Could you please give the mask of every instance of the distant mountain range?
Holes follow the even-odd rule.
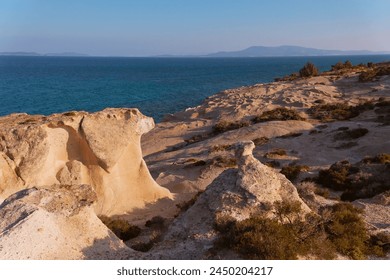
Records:
[[[365,55],[386,54],[390,54],[390,51],[386,52],[376,52],[365,50],[349,50],[345,51],[335,50],[329,50],[310,48],[303,47],[297,46],[289,46],[284,46],[271,47],[259,46],[253,46],[240,51],[222,52],[212,53],[205,56],[208,57],[272,57],[295,56],[322,56],[345,55]]]
[[[53,53],[42,54],[34,52],[0,52],[0,56],[54,56],[69,57],[73,57],[88,56],[87,54],[83,54],[72,52]]]
[[[350,55],[373,55],[390,54],[390,51],[383,51],[379,52],[364,50],[328,50],[285,45],[283,46],[270,47],[262,46],[254,46],[238,51],[223,51],[202,55],[166,55],[152,56],[155,57],[280,57],[303,56],[327,56]],[[75,57],[89,56],[86,54],[72,52],[52,53],[42,54],[34,52],[0,52],[0,56],[40,56]]]

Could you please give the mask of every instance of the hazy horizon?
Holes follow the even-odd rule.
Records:
[[[135,56],[178,55],[202,55],[222,51],[237,51],[253,46],[273,46],[290,45],[329,50],[353,50],[390,51],[390,38],[387,33],[390,28],[390,19],[387,14],[390,9],[390,1],[382,0],[311,1],[307,0],[288,1],[284,0],[276,0],[268,2],[251,0],[233,1],[212,0],[164,1],[151,0],[137,1],[85,1],[3,0],[0,11],[0,52],[36,52],[40,54],[70,52],[87,54],[93,56]]]

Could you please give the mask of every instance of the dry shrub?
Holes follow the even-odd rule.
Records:
[[[323,186],[338,191],[342,191],[341,199],[345,201],[351,201],[362,198],[369,198],[386,191],[390,189],[390,184],[388,183],[390,179],[390,173],[389,154],[381,154],[375,157],[367,157],[354,165],[346,161],[337,162],[331,165],[329,169],[321,170],[317,178],[317,182]]]
[[[332,206],[331,208],[332,212],[329,221],[327,221],[325,229],[328,235],[330,240],[335,246],[338,252],[353,259],[365,259],[369,251],[369,244],[368,246],[369,236],[365,224],[360,215],[362,211],[356,208],[352,204],[346,203],[340,203]]]
[[[296,204],[287,202],[283,202],[273,206],[276,208],[278,218],[271,219],[259,214],[241,221],[236,221],[230,217],[225,217],[221,220],[216,220],[216,224],[215,228],[220,232],[220,237],[215,244],[216,249],[228,248],[233,250],[240,254],[244,259],[266,259],[283,260],[296,259],[301,256],[312,255],[320,259],[333,259],[335,254],[332,244],[326,239],[323,230],[321,233],[321,225],[318,218],[312,215],[308,215],[305,222],[290,217],[297,216],[300,210],[300,206]]]
[[[141,230],[138,226],[132,225],[127,221],[122,219],[115,219],[102,215],[104,216],[99,216],[100,220],[119,238],[124,241],[137,237],[140,234]]]
[[[318,76],[319,72],[317,68],[313,63],[309,62],[307,62],[304,66],[304,67],[299,70],[299,73],[300,77],[307,77]]]
[[[372,245],[361,215],[361,211],[347,203],[336,204],[332,206],[322,208],[320,215],[307,214],[304,220],[290,218],[299,216],[300,206],[286,202],[281,202],[275,205],[277,217],[272,219],[259,214],[241,221],[236,221],[232,217],[224,216],[215,220],[215,229],[221,234],[215,245],[216,250],[226,248],[234,250],[246,259],[267,259],[282,260],[297,259],[301,257],[306,257],[320,259],[334,259],[337,252],[354,259],[365,259],[370,254],[383,255],[383,250]],[[376,243],[384,243],[382,240]],[[384,237],[385,243],[387,237]]]
[[[268,143],[271,140],[267,137],[258,137],[260,138],[256,138],[252,140],[255,145],[258,146],[264,145]]]
[[[229,150],[233,147],[232,146],[231,144],[227,144],[221,145],[223,144],[217,144],[219,145],[215,145],[210,148],[210,153],[219,152]]]
[[[218,157],[213,158],[211,164],[218,167],[224,168],[229,167],[227,168],[232,168],[237,166],[237,159],[234,157],[216,156]]]
[[[277,148],[273,150],[264,154],[264,157],[268,158],[272,158],[276,156],[286,156],[287,154],[286,150],[279,148]]]
[[[363,163],[371,164],[373,163],[386,164],[390,163],[390,154],[384,153],[383,153],[373,157],[366,157],[363,159]]]
[[[298,165],[294,163],[291,164],[283,167],[280,172],[281,173],[285,175],[288,180],[293,181],[298,178],[299,174],[303,171],[308,171],[309,169],[310,168],[306,165]]]
[[[295,110],[282,107],[271,110],[263,112],[261,115],[255,117],[252,121],[255,123],[271,121],[276,121],[297,120],[306,120]]]
[[[369,101],[355,106],[351,106],[344,103],[322,104],[312,106],[307,112],[314,118],[318,119],[323,122],[329,122],[338,120],[339,121],[344,120],[348,120],[352,118],[356,117],[361,113],[368,110],[374,109],[375,106],[373,102]]]
[[[219,134],[227,131],[234,130],[240,128],[249,126],[252,123],[248,122],[250,121],[230,122],[222,120],[218,122],[213,126],[213,133],[215,134]]]
[[[359,81],[362,82],[369,82],[373,81],[381,76],[390,75],[390,65],[385,65],[381,66],[377,65],[376,66],[371,68],[366,71],[361,73],[359,76]]]

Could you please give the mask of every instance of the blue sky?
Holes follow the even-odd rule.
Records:
[[[228,0],[113,0],[107,1],[93,0],[0,0],[0,51],[33,51],[42,53],[57,52],[78,52],[93,55],[138,56],[165,54],[204,54],[217,51],[239,50],[254,45],[274,46],[281,45],[297,45],[314,48],[349,50],[365,49],[377,51],[390,51],[390,0]]]

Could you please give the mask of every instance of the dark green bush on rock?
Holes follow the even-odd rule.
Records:
[[[353,259],[365,259],[369,250],[369,244],[368,246],[369,237],[363,220],[360,215],[363,212],[352,205],[348,203],[338,203],[331,207],[332,212],[329,220],[326,224],[325,229],[331,241],[335,246],[338,252]]]
[[[389,154],[381,154],[374,157],[367,157],[358,163],[352,164],[347,161],[343,161],[337,162],[331,165],[330,168],[320,171],[317,180],[318,183],[327,188],[342,192],[341,199],[345,201],[352,201],[361,198],[369,198],[386,191],[390,190],[390,173]]]
[[[307,62],[304,66],[304,67],[299,70],[299,73],[300,77],[307,77],[318,76],[319,72],[317,68],[313,63],[309,62]]]
[[[320,215],[310,214],[306,215],[305,220],[297,219],[300,207],[287,202],[280,202],[274,205],[276,213],[275,218],[268,218],[264,215],[258,214],[241,221],[237,221],[228,216],[223,216],[216,219],[215,228],[220,234],[220,238],[216,241],[214,249],[231,249],[240,254],[243,258],[252,259],[266,259],[285,260],[302,258],[329,259],[335,258],[337,252],[353,259],[364,259],[371,254],[383,256],[383,247],[374,244],[382,244],[386,238],[377,238],[373,241],[368,234],[364,222],[361,217],[361,211],[347,203],[342,203],[320,209]]]

